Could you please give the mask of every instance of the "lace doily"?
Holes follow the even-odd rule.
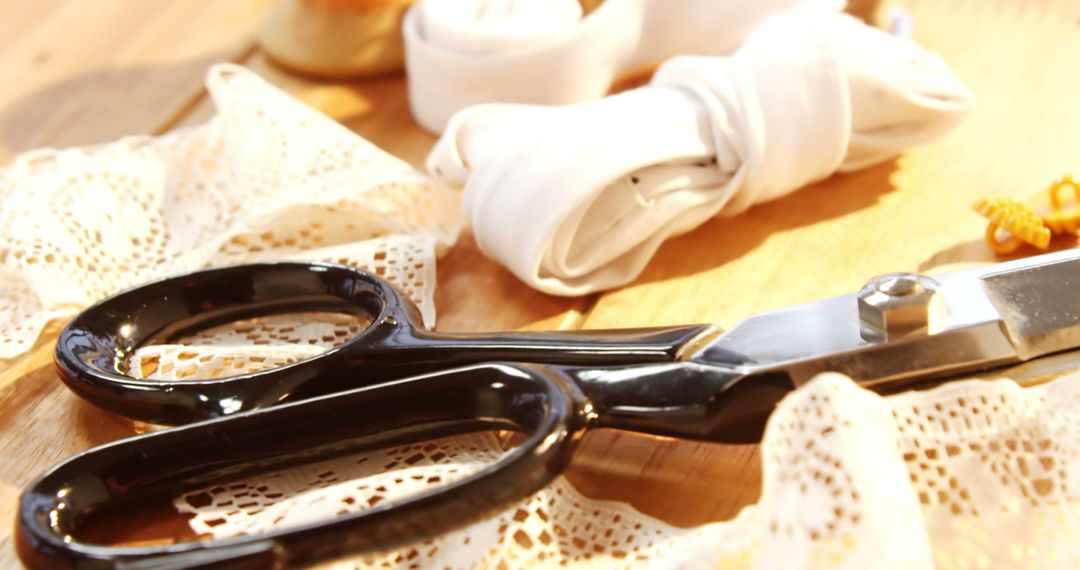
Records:
[[[210,69],[206,84],[219,113],[207,124],[160,137],[133,137],[102,146],[64,150],[42,150],[23,154],[0,173],[0,318],[7,324],[0,331],[0,358],[13,357],[28,349],[49,319],[69,316],[103,297],[148,280],[207,267],[266,260],[323,260],[349,264],[375,271],[401,287],[420,307],[426,324],[433,324],[434,255],[455,241],[460,225],[456,194],[433,186],[425,176],[323,115],[274,88],[243,67],[224,64]]]
[[[705,539],[700,529],[682,530],[642,515],[624,503],[595,501],[582,496],[562,477],[536,495],[490,519],[416,546],[325,565],[329,568],[448,568],[562,566],[608,568],[615,562],[627,566],[670,560],[682,542]],[[321,520],[370,507],[390,498],[405,496],[465,476],[496,460],[503,450],[493,434],[475,434],[392,448],[379,453],[317,463],[188,493],[174,501],[179,511],[195,515],[190,524],[197,533],[218,537],[234,536]]]
[[[562,479],[497,516],[418,545],[335,563],[341,567],[422,568],[612,567],[697,568],[753,567],[1076,567],[1080,562],[1080,374],[1027,389],[1005,380],[957,382],[926,391],[881,398],[836,375],[822,375],[786,398],[771,418],[761,449],[764,479],[761,500],[729,521],[680,530],[622,504],[588,499]],[[28,153],[0,172],[0,314],[8,323],[0,332],[0,358],[28,349],[47,320],[69,315],[105,295],[151,278],[209,266],[264,259],[324,259],[364,266],[390,278],[417,300],[430,324],[433,255],[454,240],[458,229],[456,196],[435,188],[408,166],[236,66],[214,67],[207,82],[220,114],[207,125],[156,138],[138,137],[99,147]],[[337,515],[461,477],[505,452],[505,441],[484,432],[349,456],[195,490],[174,499],[198,534],[220,538]],[[157,347],[144,347],[131,363],[130,372],[167,380],[226,375],[300,360],[350,338],[365,322],[339,315],[317,314],[238,322]]]
[[[357,335],[370,323],[370,319],[353,315],[330,313],[303,313],[274,315],[254,319],[248,319],[203,330],[179,339],[172,343],[138,347],[128,362],[129,374],[139,378],[158,380],[217,379],[292,364],[317,355]]]
[[[785,398],[771,418],[762,445],[763,483],[761,499],[732,520],[683,530],[643,514],[623,503],[593,500],[580,494],[564,478],[493,518],[411,547],[329,564],[334,568],[611,568],[846,567],[961,568],[1074,567],[1080,563],[1080,373],[1027,389],[1007,380],[968,380],[883,398],[838,375],[826,373]],[[224,538],[334,517],[451,481],[497,459],[505,450],[504,441],[489,432],[401,446],[374,453],[332,459],[191,491],[175,499],[177,510],[192,515],[191,528],[203,537]],[[207,371],[219,357],[214,347],[254,344],[262,360],[232,365],[241,372],[267,366],[271,357],[293,358],[289,350],[325,350],[362,323],[331,314],[303,325],[283,316],[259,322],[243,321],[182,340],[187,344],[171,348]],[[185,378],[177,365],[167,373],[159,365],[157,378]]]

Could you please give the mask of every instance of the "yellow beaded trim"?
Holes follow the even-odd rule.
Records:
[[[1065,212],[1052,212],[1043,217],[1044,222],[1054,235],[1073,234],[1080,232],[1080,210],[1073,210]]]
[[[987,227],[985,236],[985,240],[991,249],[996,253],[1002,255],[1013,253],[1025,242],[1013,234],[1009,233],[1007,239],[1001,242],[999,233],[1000,227],[994,223],[990,223]]]
[[[1048,190],[1050,203],[1054,210],[1058,210],[1062,208],[1061,195],[1060,191],[1065,188],[1072,189],[1074,197],[1079,204],[1080,202],[1080,185],[1075,181],[1071,175],[1066,175],[1054,182]]]
[[[1020,246],[1016,239],[1044,250],[1048,248],[1051,237],[1051,231],[1040,216],[1029,206],[1019,201],[1002,198],[981,198],[972,205],[974,210],[988,219],[990,223],[986,233],[986,242],[997,253],[1011,253]],[[1013,237],[1004,241],[1000,240],[998,229],[1008,232]]]
[[[1043,216],[1046,224],[1054,234],[1077,233],[1080,229],[1080,184],[1075,181],[1072,176],[1066,175],[1052,184],[1043,196],[1035,195],[1041,198],[1044,197],[1049,206],[1050,211]],[[1073,193],[1074,201],[1071,207],[1067,209],[1063,208],[1062,189],[1070,189]]]

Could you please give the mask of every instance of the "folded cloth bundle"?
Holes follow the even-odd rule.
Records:
[[[773,16],[756,29],[732,57],[678,57],[665,63],[647,86],[595,101],[560,107],[501,104],[478,105],[456,114],[428,158],[428,170],[443,182],[465,189],[463,208],[481,249],[535,288],[552,294],[577,295],[622,285],[635,278],[665,239],[690,230],[717,214],[733,215],[755,204],[776,198],[837,171],[856,169],[888,159],[903,148],[940,135],[959,121],[971,101],[968,92],[942,60],[910,42],[866,26],[851,17],[803,5]]]
[[[454,112],[475,104],[501,102],[544,104],[567,104],[602,98],[620,75],[652,65],[678,54],[722,55],[735,49],[754,26],[771,14],[805,0],[606,0],[585,16],[579,0],[423,0],[410,11],[403,24],[410,99],[414,116],[423,127],[439,133]],[[820,2],[838,9],[842,2],[829,0]]]

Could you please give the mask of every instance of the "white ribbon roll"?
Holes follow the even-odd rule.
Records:
[[[805,0],[605,0],[584,18],[579,0],[422,0],[408,13],[403,24],[410,103],[417,122],[431,131],[440,133],[453,113],[472,105],[494,102],[568,104],[602,98],[619,76],[681,54],[717,55],[729,53],[739,45],[753,27],[769,15]],[[842,3],[835,0],[815,0],[838,9]]]
[[[731,215],[763,201],[774,199],[839,170],[856,169],[888,159],[907,146],[935,138],[956,124],[969,106],[970,94],[942,60],[904,39],[895,38],[844,15],[799,6],[765,21],[732,57],[678,57],[660,67],[650,85],[596,101],[561,107],[497,104],[474,106],[456,115],[428,158],[428,170],[445,183],[464,188],[464,210],[480,248],[531,286],[554,295],[578,295],[623,285],[636,277],[664,240],[693,228],[719,213]]]

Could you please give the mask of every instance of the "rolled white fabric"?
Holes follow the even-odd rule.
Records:
[[[471,105],[494,102],[545,104],[571,104],[603,97],[618,76],[680,54],[720,55],[729,53],[739,45],[753,27],[769,15],[806,0],[606,0],[584,18],[579,0],[422,0],[410,10],[403,23],[410,101],[416,121],[431,131],[440,132],[454,113]],[[836,0],[813,0],[837,10],[843,3]]]
[[[906,146],[932,139],[958,123],[970,103],[970,94],[941,59],[910,42],[869,27],[848,16],[798,7],[763,22],[732,57],[679,57],[664,63],[648,86],[592,102],[559,107],[500,104],[474,106],[456,115],[428,158],[428,170],[445,183],[465,189],[463,209],[481,249],[533,287],[552,294],[577,295],[619,286],[635,278],[665,239],[694,228],[717,214],[731,215],[842,170],[861,168],[890,158]]]

